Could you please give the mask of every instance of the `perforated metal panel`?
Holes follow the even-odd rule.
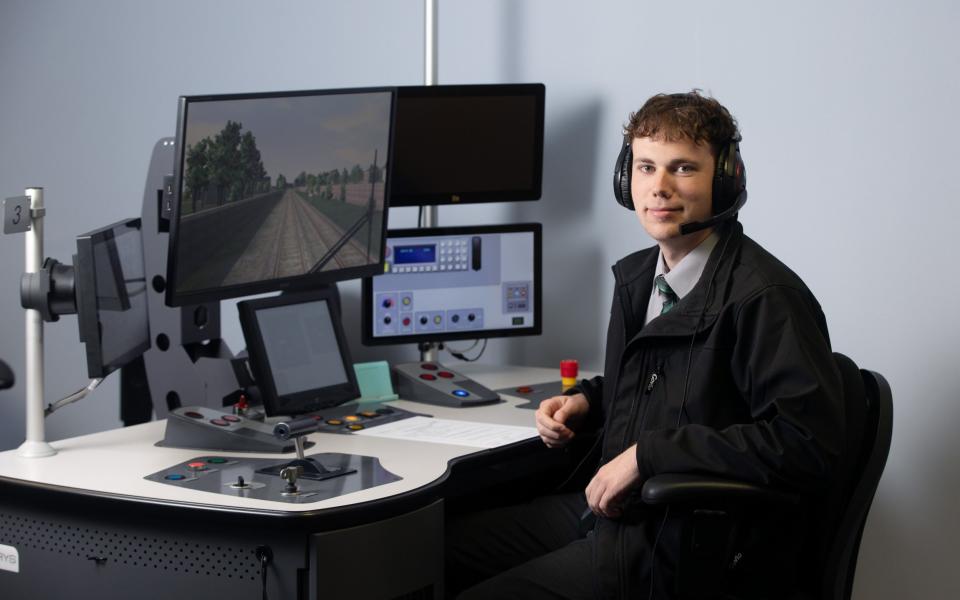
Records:
[[[229,579],[260,580],[259,562],[255,559],[255,548],[198,543],[169,537],[136,535],[115,531],[77,526],[15,515],[0,513],[0,543],[22,549],[32,549],[85,560],[118,564],[146,569]]]

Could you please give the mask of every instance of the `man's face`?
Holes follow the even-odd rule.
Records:
[[[679,226],[684,223],[704,220],[712,217],[712,182],[715,166],[715,160],[708,144],[696,144],[689,140],[671,142],[645,138],[633,138],[632,143],[633,157],[631,195],[639,219],[646,232],[660,244],[679,243],[682,247],[695,240],[684,240],[679,232]]]

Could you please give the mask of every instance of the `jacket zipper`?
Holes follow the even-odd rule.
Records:
[[[650,394],[661,377],[662,367],[657,366],[647,378],[647,383],[638,393],[633,400],[628,420],[626,424],[620,447],[621,452],[625,451],[628,437],[632,431],[638,405],[642,402],[641,396]],[[618,558],[617,562],[619,582],[619,596],[624,599],[626,581],[625,552],[625,544],[623,540],[623,524],[618,522],[617,527]],[[641,423],[645,417],[649,402],[643,402],[643,409],[641,413]]]
[[[659,374],[662,369],[658,366],[650,375],[645,390],[645,394],[649,395],[652,391],[656,384],[659,379]]]

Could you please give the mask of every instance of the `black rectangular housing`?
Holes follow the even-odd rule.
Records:
[[[148,312],[146,281],[142,247],[141,220],[137,218],[124,220],[77,236],[77,254],[74,259],[79,336],[85,347],[88,376],[92,378],[103,378],[141,355],[151,347]]]
[[[408,206],[538,200],[541,196],[543,155],[545,86],[539,83],[523,84],[408,86],[398,88],[396,123],[395,161],[390,201],[391,206]]]
[[[250,366],[261,393],[267,416],[306,414],[341,404],[361,396],[342,327],[338,293],[335,286],[326,286],[318,290],[245,301],[238,304],[241,325],[247,345]]]

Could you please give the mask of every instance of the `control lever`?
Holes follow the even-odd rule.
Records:
[[[305,460],[304,451],[304,436],[317,431],[320,427],[322,421],[311,417],[307,417],[288,422],[281,422],[275,425],[273,432],[274,436],[282,441],[287,441],[293,437],[298,460]]]
[[[287,485],[284,487],[283,494],[288,495],[300,493],[297,484],[297,480],[303,472],[303,467],[298,465],[295,466],[288,466],[281,469],[280,474],[281,479],[287,482]]]
[[[307,458],[304,454],[304,444],[306,435],[318,431],[323,421],[310,417],[305,417],[288,422],[281,422],[274,425],[273,435],[283,441],[294,440],[297,458],[285,464],[280,466],[279,474],[287,483],[284,493],[296,493],[296,480],[301,477],[314,480],[322,480],[354,472],[355,470],[342,467],[328,468],[315,458]]]

